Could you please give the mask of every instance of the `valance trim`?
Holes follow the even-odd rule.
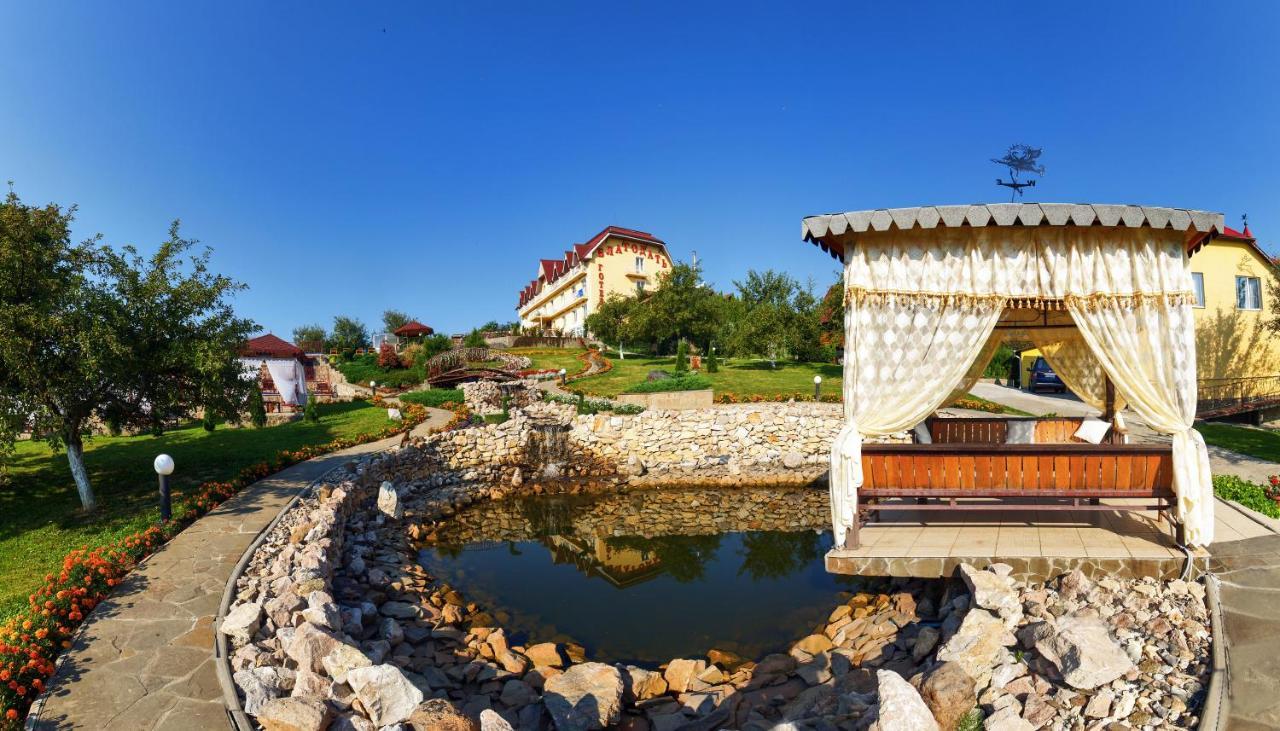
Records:
[[[1005,307],[1030,309],[1065,310],[1069,302],[1080,302],[1084,309],[1094,309],[1102,302],[1114,302],[1126,307],[1164,303],[1175,306],[1196,304],[1196,294],[1190,291],[1151,293],[1096,293],[1050,297],[954,292],[938,292],[872,289],[856,286],[848,286],[845,292],[846,302],[883,304],[902,303],[945,306],[964,304],[1003,302]]]

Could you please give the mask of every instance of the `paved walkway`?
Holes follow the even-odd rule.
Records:
[[[137,729],[226,729],[228,724],[213,660],[214,637],[213,624],[225,586],[244,551],[298,491],[353,456],[384,450],[401,442],[398,436],[322,456],[283,470],[252,485],[186,529],[130,573],[114,596],[97,607],[59,666],[43,705],[33,709],[28,725],[35,729],[93,729],[129,731]],[[430,408],[428,420],[413,430],[418,436],[451,420],[451,412]]]
[[[1221,579],[1221,603],[1223,608],[1229,671],[1229,715],[1226,727],[1229,731],[1280,731],[1280,662],[1280,575],[1280,534],[1214,546],[1210,569]]]

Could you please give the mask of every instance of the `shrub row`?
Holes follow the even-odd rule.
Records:
[[[1250,509],[1272,518],[1280,519],[1280,506],[1268,496],[1265,487],[1245,480],[1233,475],[1213,475],[1213,487],[1215,495],[1225,500],[1232,500]]]
[[[696,390],[711,388],[711,382],[709,378],[699,375],[686,375],[638,383],[628,389],[625,393],[651,393]]]
[[[56,656],[71,646],[72,634],[92,609],[99,604],[137,563],[198,519],[252,483],[292,465],[326,453],[393,436],[422,422],[428,416],[425,408],[415,403],[401,407],[403,421],[377,431],[292,450],[281,450],[274,459],[246,467],[230,480],[203,483],[194,493],[179,500],[171,521],[142,530],[105,546],[76,548],[65,556],[60,573],[45,575],[43,585],[29,596],[29,607],[0,626],[0,731],[18,730],[31,704],[54,673]],[[459,406],[444,431],[470,420],[464,406]],[[375,397],[373,406],[385,408],[388,404]]]
[[[814,402],[813,394],[799,392],[791,393],[738,395],[732,392],[722,392],[715,395],[715,402],[723,404],[746,403],[785,402],[791,401],[802,402]],[[818,401],[824,403],[839,403],[843,400],[840,394],[822,394]]]

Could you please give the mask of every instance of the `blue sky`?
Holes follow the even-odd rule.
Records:
[[[1138,203],[1222,210],[1234,226],[1244,211],[1265,246],[1280,242],[1280,2],[1240,3],[834,3],[450,3],[8,3],[0,11],[0,172],[27,202],[78,203],[77,236],[101,232],[109,242],[155,246],[176,217],[187,234],[215,248],[215,267],[250,285],[236,306],[268,329],[287,336],[295,325],[352,313],[372,325],[386,308],[404,309],[439,330],[460,331],[489,319],[514,320],[515,295],[542,256],[554,256],[611,223],[649,231],[666,240],[679,260],[696,250],[711,282],[726,288],[750,268],[779,268],[826,286],[835,273],[833,261],[799,240],[799,219],[808,214],[867,208],[1008,200],[992,180],[1003,171],[986,161],[1015,141],[1043,146],[1048,173],[1027,200]]]

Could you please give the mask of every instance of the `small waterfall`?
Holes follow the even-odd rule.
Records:
[[[529,435],[526,456],[535,474],[544,479],[558,479],[564,475],[566,463],[569,457],[568,435],[571,428],[569,424],[554,422],[534,421],[529,424]]]

